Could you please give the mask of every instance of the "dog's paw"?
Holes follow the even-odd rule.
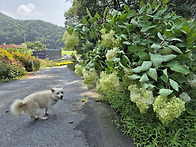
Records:
[[[43,117],[40,119],[45,120],[49,119],[47,118],[49,117]]]

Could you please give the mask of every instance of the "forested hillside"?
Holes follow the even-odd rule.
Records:
[[[50,23],[39,20],[17,20],[0,13],[0,44],[6,43],[7,44],[20,44],[25,42],[23,41],[39,41],[44,44],[46,45],[46,47],[51,49],[64,47],[64,43],[61,40],[63,35],[65,31],[65,29],[64,27],[60,27],[56,25],[54,25]]]

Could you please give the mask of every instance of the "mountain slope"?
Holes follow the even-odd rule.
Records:
[[[6,43],[7,44],[20,44],[25,42],[23,41],[39,41],[46,45],[46,47],[52,49],[64,47],[64,43],[61,40],[63,35],[65,31],[65,29],[64,27],[60,27],[56,25],[54,25],[50,23],[39,20],[17,20],[7,16],[0,12],[0,44]]]

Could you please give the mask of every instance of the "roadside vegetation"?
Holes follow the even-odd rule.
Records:
[[[60,66],[69,64],[73,63],[73,59],[71,57],[67,59],[55,61],[49,61],[47,58],[44,60],[39,59],[33,56],[31,56],[32,52],[32,50],[30,49],[14,49],[10,48],[8,49],[4,49],[0,48],[0,83],[5,82],[12,80],[21,78],[26,75],[27,75],[32,72],[34,72],[42,68],[49,67]],[[67,51],[66,54],[74,54],[74,56],[76,52]]]
[[[30,72],[33,72],[39,70],[39,69],[45,67],[54,66],[57,64],[50,61],[46,62],[48,61],[41,60],[32,56],[29,54],[17,52],[18,51],[9,49],[9,51],[4,49],[1,49],[0,47],[0,82],[10,81],[11,80],[19,78],[26,75]]]
[[[103,100],[112,106],[122,118],[114,121],[121,129],[124,134],[131,136],[137,146],[188,146],[193,147],[196,143],[195,139],[196,133],[196,39],[196,23],[194,19],[188,20],[168,10],[167,0],[160,2],[154,0],[151,4],[147,3],[141,2],[138,10],[131,9],[125,4],[123,10],[116,10],[106,7],[102,14],[95,13],[93,16],[87,8],[86,11],[87,14],[76,26],[70,25],[63,36],[64,43],[71,49],[75,48],[78,52],[82,53],[83,61],[75,66],[75,73],[84,78],[84,82],[90,90],[95,88],[97,92],[103,94]]]

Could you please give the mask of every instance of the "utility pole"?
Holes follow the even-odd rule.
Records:
[[[26,43],[26,38],[24,33],[24,43]]]

